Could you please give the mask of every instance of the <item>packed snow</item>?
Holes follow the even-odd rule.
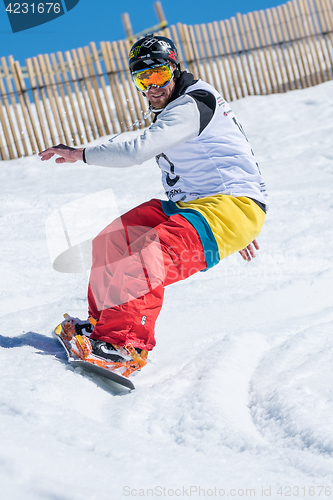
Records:
[[[86,292],[88,272],[65,273],[54,270],[58,229],[52,222],[61,208],[74,207],[75,221],[85,231],[85,239],[92,237],[117,214],[153,197],[164,198],[159,171],[154,159],[140,166],[122,170],[88,166],[82,163],[58,165],[53,161],[43,162],[36,156],[0,163],[1,201],[1,284],[0,388],[0,489],[3,500],[105,500],[129,498],[273,498],[331,498],[333,494],[333,227],[333,140],[333,81],[312,88],[275,95],[250,97],[231,103],[255,151],[268,188],[271,204],[259,242],[261,248],[256,259],[248,264],[236,253],[214,268],[168,288],[156,330],[157,345],[150,354],[147,366],[133,378],[137,390],[130,391],[68,366],[64,352],[51,333],[65,312],[83,319],[87,316]],[[110,194],[109,212],[105,204],[105,192]],[[131,137],[139,132],[128,132],[116,140]],[[88,202],[92,208],[89,218],[84,208]]]

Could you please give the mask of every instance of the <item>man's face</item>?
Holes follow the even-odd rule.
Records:
[[[167,105],[170,100],[175,87],[175,79],[173,78],[168,85],[162,88],[157,87],[153,86],[148,89],[145,94],[151,103],[153,107],[157,109],[163,109]]]

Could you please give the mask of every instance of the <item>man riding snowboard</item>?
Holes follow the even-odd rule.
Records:
[[[226,101],[210,84],[194,79],[192,74],[181,70],[176,47],[171,39],[160,36],[147,35],[133,45],[129,55],[129,66],[134,84],[148,99],[154,116],[153,124],[136,138],[128,141],[78,149],[61,145],[50,148],[40,153],[41,159],[47,160],[57,153],[57,163],[83,161],[89,165],[122,168],[139,165],[155,156],[160,169],[167,200],[153,199],[127,212],[104,229],[93,241],[93,260],[88,291],[89,323],[68,317],[62,324],[61,333],[70,343],[74,355],[127,376],[146,364],[147,353],[155,346],[154,326],[162,305],[165,286],[186,278],[199,271],[206,271],[227,256],[238,251],[245,260],[251,260],[259,246],[255,240],[262,228],[268,203],[265,185],[252,149],[240,124]]]

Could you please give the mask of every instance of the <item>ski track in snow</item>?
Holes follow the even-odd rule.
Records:
[[[200,498],[212,496],[243,498],[251,496],[279,499],[289,496],[304,498],[329,498],[332,485],[333,447],[333,378],[332,373],[333,325],[332,294],[333,262],[332,198],[333,164],[333,81],[312,88],[278,95],[251,97],[231,103],[258,157],[268,188],[271,206],[259,242],[262,250],[252,263],[244,263],[238,254],[231,256],[207,273],[200,273],[167,289],[164,306],[157,323],[157,345],[143,371],[132,378],[137,388],[133,393],[69,367],[63,350],[51,334],[64,312],[85,318],[87,275],[58,273],[51,267],[44,227],[50,214],[67,204],[90,194],[96,201],[100,190],[113,189],[120,213],[152,197],[164,197],[155,160],[129,169],[109,169],[78,164],[62,166],[33,157],[0,163],[0,178],[3,187],[0,208],[1,257],[0,408],[0,477],[2,498],[10,500],[107,500],[138,496]],[[129,139],[138,131],[124,134]]]

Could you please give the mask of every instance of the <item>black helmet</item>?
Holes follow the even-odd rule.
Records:
[[[171,39],[161,36],[156,36],[152,34],[149,34],[135,43],[132,47],[129,54],[129,67],[131,72],[137,71],[142,69],[146,69],[154,65],[168,61],[172,62],[176,65],[176,69],[173,75],[177,78],[180,73],[178,53],[175,44]]]

